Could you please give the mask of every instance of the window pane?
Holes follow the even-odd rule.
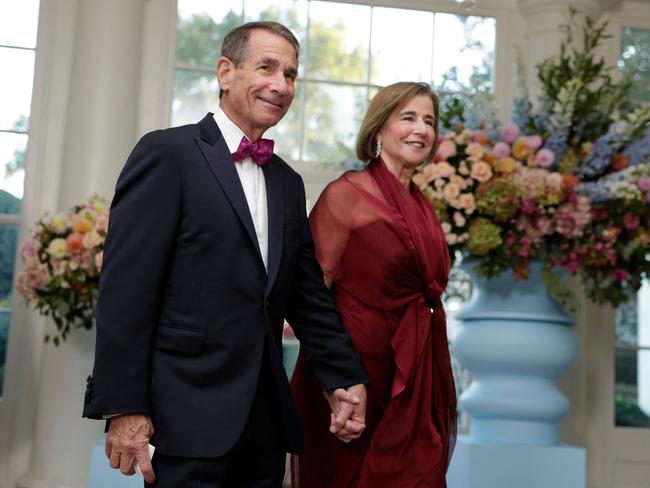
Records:
[[[231,29],[241,24],[242,2],[216,2],[212,0],[179,0],[178,6],[176,50],[177,63],[185,65],[198,66],[213,69],[219,56],[223,39]]]
[[[312,1],[309,5],[309,51],[306,62],[306,77],[334,81],[343,81],[366,82],[367,78],[368,47],[370,34],[370,7],[366,6],[320,1]]]
[[[630,92],[630,97],[631,101],[650,101],[650,30],[635,29],[628,27],[623,27],[621,34],[621,57],[619,61],[619,67],[623,76],[631,78],[633,82]]]
[[[4,45],[31,48],[36,47],[36,38],[38,19],[39,0],[22,0],[18,1],[4,0],[0,0],[0,45]]]
[[[3,395],[3,390],[5,366],[9,324],[10,318],[10,309],[3,305],[0,305],[0,399]]]
[[[172,105],[172,125],[174,126],[197,122],[203,118],[208,111],[214,111],[218,105],[218,95],[219,89],[217,80],[214,74],[211,74],[187,70],[177,69],[175,75],[174,99]]]
[[[650,347],[650,281],[645,280],[637,295],[619,307],[616,312],[616,329],[617,343],[623,345]]]
[[[650,427],[650,351],[646,350],[639,351],[633,350],[617,350],[616,355],[615,415],[615,425],[619,427]]]
[[[435,86],[450,90],[462,90],[476,85],[492,89],[493,85],[495,35],[495,19],[490,17],[462,16],[451,14],[435,14],[434,24],[433,59],[433,79]]]
[[[18,235],[18,226],[14,224],[5,224],[0,226],[0,398],[2,395],[2,391],[6,353],[7,339],[10,316],[10,304],[16,252],[16,243]],[[0,192],[0,205],[4,205],[5,194]]]
[[[27,134],[0,133],[0,213],[17,214],[20,212],[20,198],[22,200],[24,179],[24,170],[27,140],[28,138]]]
[[[245,5],[245,17],[246,21],[256,21],[258,20],[279,22],[289,28],[297,38],[300,44],[299,61],[305,60],[306,38],[306,30],[308,11],[308,4],[307,0],[277,0],[271,4],[266,0],[246,0]],[[299,76],[303,76],[304,72],[304,64],[299,64]]]
[[[302,100],[302,84],[296,85],[296,92],[290,109],[277,126],[270,128],[264,135],[265,138],[269,138],[274,140],[274,152],[287,161],[300,160],[300,125],[301,121],[300,116]]]
[[[0,130],[17,130],[26,131],[30,112],[34,64],[34,51],[20,49],[0,48],[0,69],[3,74],[0,79]]]
[[[388,8],[377,8],[373,9],[371,50],[372,56],[371,65],[372,69],[371,82],[383,86],[399,81],[421,81],[430,83],[432,75],[433,14],[429,12]]]
[[[356,161],[355,150],[355,143],[358,130],[367,106],[366,89],[348,86],[344,86],[321,83],[309,83],[302,87],[307,90],[305,121],[305,150],[302,158],[307,161],[312,161],[323,166],[344,168],[353,166]]]

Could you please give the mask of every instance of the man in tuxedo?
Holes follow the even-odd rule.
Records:
[[[226,36],[217,65],[220,94],[220,107],[196,124],[148,133],[137,143],[118,180],[106,239],[97,310],[97,338],[94,368],[86,389],[84,417],[108,420],[106,452],[112,467],[133,475],[135,461],[142,470],[146,487],[281,487],[286,453],[301,451],[302,434],[282,363],[281,340],[284,318],[290,322],[307,353],[332,408],[331,419],[323,419],[323,426],[346,442],[358,437],[364,428],[366,374],[338,316],[315,257],[307,218],[303,183],[299,175],[273,152],[273,142],[260,137],[284,116],[292,102],[298,65],[298,42],[286,27],[272,22],[254,22],[236,28]],[[147,443],[157,447],[150,464]]]

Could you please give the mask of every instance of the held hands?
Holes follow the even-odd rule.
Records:
[[[325,392],[331,411],[331,419],[330,432],[342,441],[347,443],[360,437],[365,427],[365,417],[367,397],[365,385],[359,384],[346,388],[348,389],[339,388],[333,391]]]
[[[106,437],[105,452],[110,462],[110,466],[115,469],[119,469],[124,475],[131,475],[135,474],[134,461],[137,461],[145,480],[149,483],[155,482],[155,475],[149,458],[148,443],[154,431],[153,426],[149,417],[141,414],[129,414],[117,416],[111,419]]]

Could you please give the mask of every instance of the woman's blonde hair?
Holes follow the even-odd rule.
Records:
[[[372,98],[362,123],[357,139],[356,148],[357,158],[364,163],[376,159],[375,152],[378,134],[391,114],[405,106],[412,98],[422,95],[430,97],[433,104],[435,120],[435,140],[427,161],[432,159],[436,151],[438,138],[439,100],[428,84],[421,82],[398,82],[382,89]]]

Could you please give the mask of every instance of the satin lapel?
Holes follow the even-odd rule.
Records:
[[[277,157],[273,156],[269,162],[263,168],[267,196],[268,214],[268,275],[266,293],[270,292],[278,272],[281,259],[284,229],[284,188],[281,164]]]
[[[254,226],[243,189],[231,155],[218,127],[210,113],[199,124],[201,138],[195,138],[211,170],[224,192],[232,207],[239,218],[256,249],[260,260],[262,259]]]

